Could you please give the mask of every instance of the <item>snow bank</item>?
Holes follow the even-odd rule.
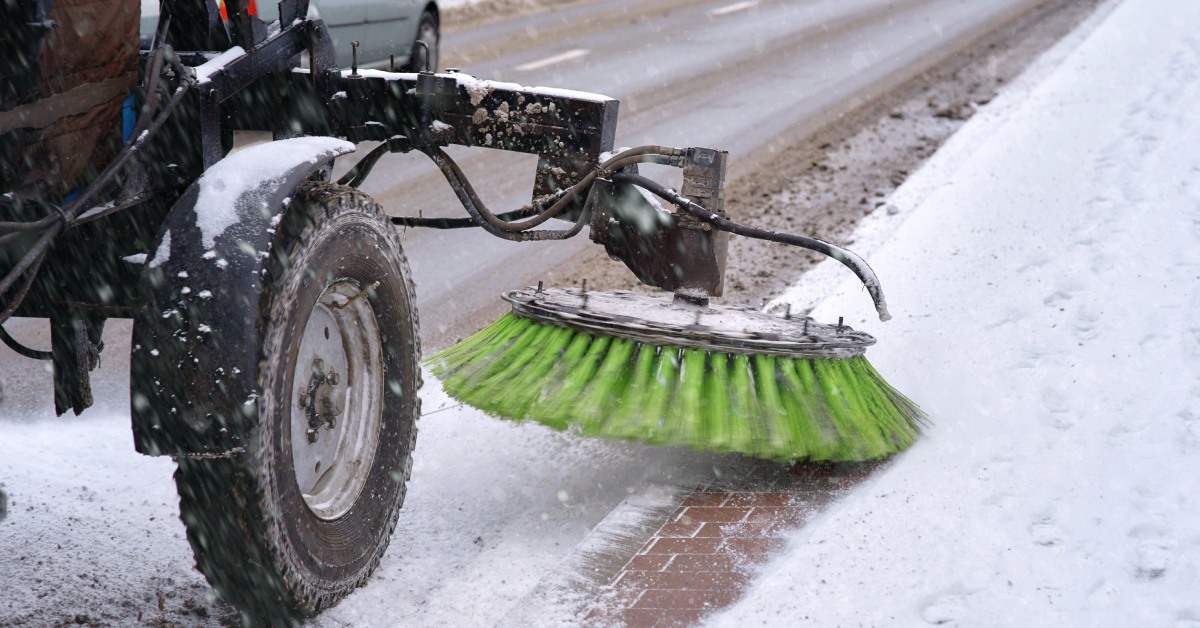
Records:
[[[1200,625],[1200,503],[1193,485],[1200,472],[1200,110],[1200,4],[1148,0],[1117,5],[1034,89],[998,100],[964,130],[979,142],[954,154],[953,178],[932,190],[891,241],[869,258],[881,277],[897,318],[885,325],[871,324],[870,299],[848,283],[814,312],[823,320],[845,315],[881,340],[867,355],[892,382],[922,403],[935,423],[925,438],[847,499],[797,534],[738,605],[709,622],[715,625]]]

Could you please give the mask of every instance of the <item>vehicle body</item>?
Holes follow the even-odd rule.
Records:
[[[437,71],[436,55],[440,36],[440,13],[436,3],[428,0],[315,0],[310,3],[309,18],[323,20],[329,30],[340,67],[349,67],[352,63],[350,42],[359,40],[358,61],[362,67],[387,68],[394,61],[396,68],[406,68],[411,71],[421,70],[412,59],[421,54],[413,46],[418,39],[427,43],[432,53],[430,69]]]
[[[359,41],[357,60],[361,68],[400,68],[410,72],[424,69],[421,53],[414,42],[421,40],[429,47],[431,55],[430,70],[438,70],[437,55],[440,43],[440,10],[435,0],[309,0],[308,19],[321,19],[329,32],[339,68],[351,67],[353,60],[351,41]],[[140,37],[148,44],[158,24],[159,0],[141,0]]]

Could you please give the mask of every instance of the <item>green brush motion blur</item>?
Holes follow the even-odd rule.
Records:
[[[426,360],[452,397],[495,416],[518,421],[531,421],[585,435],[748,455],[775,460],[863,461],[881,458],[905,449],[918,437],[924,416],[917,406],[886,383],[862,355],[845,359],[804,359],[763,355],[725,354],[698,349],[644,344],[627,339],[589,334],[509,314],[475,335]]]

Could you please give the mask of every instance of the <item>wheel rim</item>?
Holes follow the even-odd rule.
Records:
[[[347,513],[357,500],[368,478],[379,441],[382,418],[383,374],[380,334],[374,311],[362,290],[356,283],[342,281],[327,287],[309,314],[291,370],[293,385],[290,422],[293,469],[300,492],[309,510],[324,521],[336,519]]]

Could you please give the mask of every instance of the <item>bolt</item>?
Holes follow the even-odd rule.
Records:
[[[330,369],[329,373],[327,374],[327,378],[328,382],[332,385],[338,385],[340,377],[334,370]]]
[[[425,42],[418,39],[413,44],[423,49],[424,53],[424,68],[420,70],[423,73],[429,73],[432,69],[430,66],[430,58],[431,54],[429,45]]]
[[[839,316],[836,332],[839,334],[841,334],[843,330],[843,317]]]
[[[394,72],[395,72],[395,58],[394,54],[390,54],[392,55],[389,55],[390,62],[389,67],[389,71]]]
[[[543,291],[544,283],[541,279],[540,281],[539,279],[536,293],[540,295]]]
[[[318,434],[316,429],[310,428],[306,432],[307,439],[309,443],[316,443],[318,439]]]
[[[357,67],[357,51],[360,44],[359,40],[355,40],[351,42],[352,52],[352,69],[351,76],[358,76]]]
[[[792,307],[790,303],[786,305],[785,318],[787,320],[791,320],[792,317],[791,312]]]

